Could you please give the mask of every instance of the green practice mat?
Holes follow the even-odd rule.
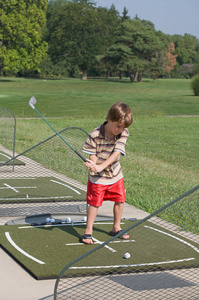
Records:
[[[130,236],[130,240],[125,241],[118,238],[111,242],[106,246],[90,254],[85,258],[72,265],[68,271],[68,275],[76,276],[96,274],[101,274],[108,271],[113,272],[125,267],[126,272],[132,272],[145,271],[159,269],[190,267],[199,266],[199,245],[152,223],[147,221],[129,231]],[[106,221],[104,222],[95,222],[94,227],[93,236],[95,243],[94,245],[86,245],[79,242],[79,237],[84,234],[85,223],[77,224],[71,226],[70,224],[38,226],[39,227],[10,225],[0,226],[0,243],[3,248],[37,279],[52,278],[56,278],[62,269],[69,263],[111,237],[107,234],[112,228],[112,222]],[[125,229],[135,223],[128,221],[122,221],[122,227]],[[126,251],[132,255],[128,260],[123,257]]]
[[[21,203],[30,202],[38,202],[63,201],[67,201],[84,200],[85,202],[86,196],[86,192],[71,184],[63,181],[54,177],[20,177],[6,178],[0,177],[0,203],[10,203],[23,202]]]
[[[0,152],[0,164],[2,164],[8,161],[12,158],[11,156],[1,151]],[[6,165],[10,165],[9,166],[14,164],[15,165],[24,165],[26,164],[18,159],[15,159],[11,161],[6,164]]]

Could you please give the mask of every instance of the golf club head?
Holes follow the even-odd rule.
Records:
[[[29,101],[29,105],[34,109],[34,105],[36,104],[36,98],[33,96],[32,96]]]

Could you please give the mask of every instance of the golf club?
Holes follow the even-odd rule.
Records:
[[[50,225],[59,225],[64,224],[73,226],[74,225],[83,224],[81,223],[86,223],[86,220],[71,220],[70,222],[64,221],[59,221],[61,220],[57,221],[55,219],[55,222],[47,222],[35,223],[31,223],[31,226],[35,226]],[[99,219],[94,222],[102,222],[109,221],[113,221],[113,218],[101,218],[103,219]]]
[[[35,107],[34,105],[36,104],[36,98],[33,96],[32,96],[29,101],[29,104],[36,112],[49,126],[66,144],[83,160],[85,162],[87,161],[82,155],[69,144],[57,130],[53,128],[53,127],[40,113]]]
[[[55,222],[45,222],[31,223],[31,226],[37,226],[54,225],[60,225],[62,224],[71,225],[71,226],[87,222],[84,220],[78,220],[80,221],[71,220],[70,222],[58,220],[57,222],[55,219]],[[113,221],[113,218],[102,218],[94,221],[97,222],[102,222],[109,221]],[[132,221],[133,222],[137,221],[137,218],[122,218],[121,221],[124,220]]]

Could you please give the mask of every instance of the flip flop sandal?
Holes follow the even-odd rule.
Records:
[[[109,235],[114,236],[122,232],[124,230],[120,230],[116,232],[112,231],[109,232]],[[127,240],[127,239],[123,237],[126,235],[130,235],[126,232],[121,236],[119,236],[120,239]]]
[[[92,239],[92,235],[90,234],[85,234],[80,237],[80,242],[88,245],[93,245],[94,243],[93,239]],[[87,243],[83,241],[85,239],[91,239],[92,241],[92,244]]]

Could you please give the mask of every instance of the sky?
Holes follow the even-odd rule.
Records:
[[[115,7],[119,12],[121,16],[125,6],[128,11],[128,15],[132,18],[134,18],[136,14],[140,19],[150,20],[155,26],[155,29],[163,32],[163,33],[172,35],[177,34],[184,36],[185,33],[193,35],[199,39],[199,0],[93,0],[96,4],[96,6],[100,6],[110,8],[113,3]]]

